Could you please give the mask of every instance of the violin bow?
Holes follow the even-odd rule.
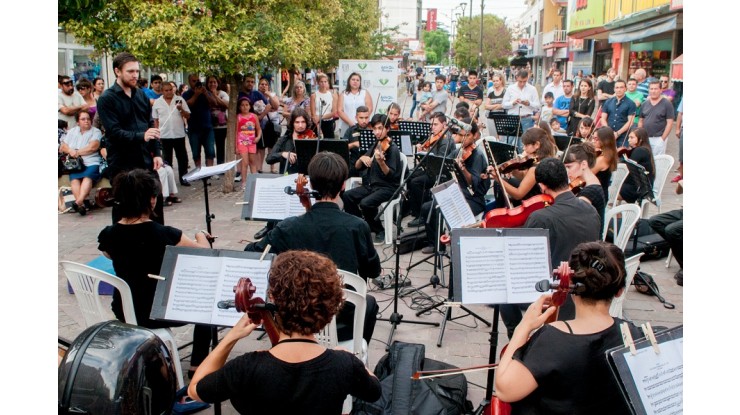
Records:
[[[381,93],[378,93],[374,106],[373,113],[372,115],[375,115],[377,112],[377,105],[379,101],[379,99],[381,95]]]
[[[401,118],[404,113],[406,104],[408,98],[408,94],[406,94],[404,100],[402,108],[400,113],[399,120],[399,121],[403,118]]]
[[[504,185],[501,178],[499,174],[498,166],[493,155],[489,145],[488,141],[484,139],[483,142],[488,156],[490,160],[494,167],[494,179],[498,181],[501,186],[504,197],[507,205],[510,210],[512,205]]]
[[[451,376],[471,372],[477,371],[492,370],[497,368],[498,363],[483,365],[464,368],[446,369],[440,370],[422,371],[418,371],[413,374],[411,378],[413,380],[419,380],[447,376]]]

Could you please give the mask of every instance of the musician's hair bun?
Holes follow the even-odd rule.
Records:
[[[579,294],[583,299],[596,300],[611,300],[621,288],[625,288],[625,261],[623,252],[619,247],[607,242],[599,241],[579,244],[572,252],[568,265],[575,271],[572,279],[574,283],[582,283],[586,289]]]

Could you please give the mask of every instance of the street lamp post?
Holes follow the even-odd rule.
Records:
[[[479,42],[480,42],[479,48],[478,63],[478,72],[480,77],[482,74],[482,65],[483,59],[482,61],[483,43],[483,20],[484,4],[484,0],[481,0],[480,26]]]
[[[462,8],[462,15],[464,18],[464,12],[466,4],[463,2],[451,10],[450,16],[452,28],[452,43],[449,50],[449,63],[451,68],[453,60],[452,57],[452,52],[454,44],[455,36],[456,23],[460,23],[460,13],[454,13],[458,8]],[[452,19],[453,13],[456,20]]]

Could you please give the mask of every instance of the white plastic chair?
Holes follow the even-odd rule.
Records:
[[[606,239],[608,229],[611,221],[613,225],[613,231],[614,237],[613,244],[624,250],[628,242],[633,230],[637,223],[640,217],[640,207],[635,204],[622,204],[606,210],[604,220],[604,226],[602,232],[602,240]],[[617,220],[621,217],[621,221]]]
[[[654,196],[655,204],[658,209],[658,213],[660,213],[661,205],[661,195],[669,173],[674,163],[674,158],[666,154],[654,156],[655,172],[655,178],[652,190]],[[648,208],[651,203],[649,200],[643,199],[641,203],[642,218],[648,218]]]
[[[400,214],[398,211],[400,199],[400,192],[399,195],[394,199],[381,204],[378,209],[381,210],[387,205],[388,205],[383,214],[383,220],[385,232],[385,238],[384,242],[387,246],[392,243],[394,221],[393,218],[396,212]],[[405,155],[401,154],[402,170],[399,184],[404,181],[408,163],[408,159]]]
[[[115,318],[109,306],[102,301],[102,297],[98,293],[99,282],[105,282],[116,288],[121,296],[125,323],[134,325],[138,325],[135,313],[132,296],[129,286],[123,279],[92,267],[69,261],[59,261],[73,290],[74,294],[88,327],[97,323],[110,320]],[[165,344],[168,348],[172,357],[178,384],[178,389],[185,386],[177,345],[171,331],[167,328],[148,329],[155,333]]]
[[[365,295],[345,288],[344,290],[345,301],[355,305],[353,327],[353,338],[350,340],[339,342],[336,327],[336,315],[326,327],[316,334],[316,338],[319,343],[325,347],[332,349],[337,346],[343,347],[357,356],[367,367],[368,361],[367,344],[363,338],[365,311],[366,313],[366,304]],[[352,409],[352,396],[348,395],[344,402],[342,410],[342,414],[349,414]],[[345,279],[346,284],[356,286]],[[341,274],[346,271],[340,271]],[[366,289],[366,285],[362,285]]]
[[[610,185],[608,189],[608,198],[606,206],[608,208],[617,205],[617,198],[621,189],[621,188],[629,174],[629,170],[627,166],[623,163],[618,163],[617,168],[612,174],[611,179]]]
[[[348,271],[342,270],[338,270],[339,274],[342,276],[344,284],[353,287],[357,293],[363,296],[367,295],[367,282],[363,278],[356,274]]]
[[[614,298],[610,306],[609,313],[612,317],[623,318],[623,314],[622,310],[624,301],[635,274],[636,274],[640,264],[640,259],[645,253],[639,253],[625,260],[625,267],[626,271],[625,280],[625,288],[621,296]]]

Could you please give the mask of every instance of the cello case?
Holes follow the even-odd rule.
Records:
[[[59,367],[58,374],[58,414],[82,413],[97,414],[170,414],[174,401],[177,382],[171,355],[162,340],[151,331],[144,328],[123,323],[117,320],[111,320],[94,325],[86,329],[72,342]]]

